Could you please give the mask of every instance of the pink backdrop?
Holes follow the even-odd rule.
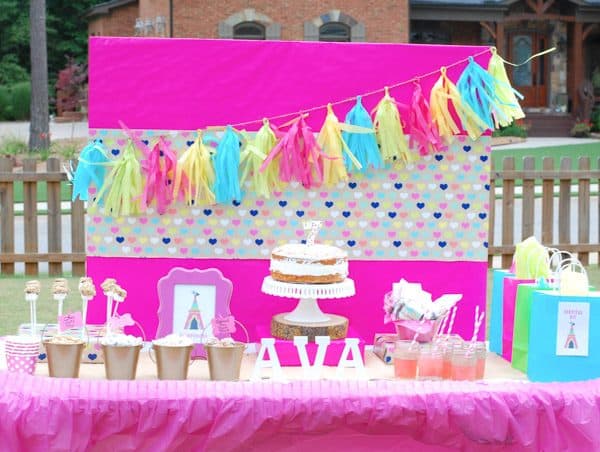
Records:
[[[89,128],[118,128],[119,119],[133,129],[189,130],[211,125],[232,124],[304,109],[353,96],[412,78],[484,51],[486,47],[462,47],[401,45],[395,44],[345,44],[329,43],[163,39],[90,38]],[[255,325],[269,323],[273,314],[291,309],[295,302],[263,295],[260,291],[261,282],[268,272],[268,260],[238,260],[145,258],[135,259],[116,256],[88,256],[88,272],[98,283],[107,277],[115,277],[130,294],[121,312],[129,311],[144,324],[148,336],[153,338],[157,324],[156,313],[158,305],[155,283],[173,267],[200,268],[218,267],[234,284],[232,312],[253,332]],[[487,272],[487,261],[466,262],[390,261],[353,261],[350,268],[357,285],[357,295],[344,301],[322,301],[321,305],[324,310],[349,316],[352,327],[370,343],[375,332],[391,331],[391,327],[383,328],[382,296],[402,277],[419,282],[436,297],[444,293],[459,292],[465,295],[454,331],[471,336],[474,305],[485,307]],[[89,304],[91,322],[101,323],[105,306],[97,300]],[[408,103],[413,88],[409,85],[392,90],[392,94],[399,102]],[[309,119],[316,132],[322,121],[324,112],[314,112]],[[422,79],[423,90],[428,93],[438,74]],[[365,106],[370,109],[381,99],[381,93],[364,99]],[[350,102],[335,110],[341,119],[352,106]],[[463,64],[448,71],[454,81],[463,68]],[[489,57],[487,53],[476,58],[484,67]]]

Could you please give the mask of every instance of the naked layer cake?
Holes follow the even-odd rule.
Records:
[[[324,284],[342,282],[348,275],[348,257],[346,252],[334,246],[319,244],[308,245],[304,244],[286,244],[276,248],[272,251],[270,265],[270,273],[273,279],[284,282],[309,284],[320,283]]]

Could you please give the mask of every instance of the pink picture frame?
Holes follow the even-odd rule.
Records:
[[[213,268],[203,270],[175,267],[165,276],[159,279],[157,286],[159,301],[156,337],[160,338],[173,333],[190,336],[196,344],[192,353],[193,358],[205,358],[206,354],[202,342],[205,338],[213,336],[220,339],[226,336],[218,331],[213,332],[211,323],[212,319],[230,316],[230,302],[233,286],[231,281],[223,276],[220,270]]]

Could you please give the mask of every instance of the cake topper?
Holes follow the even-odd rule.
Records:
[[[308,232],[306,243],[309,247],[315,244],[315,240],[322,225],[322,221],[307,221],[303,223],[304,230]]]

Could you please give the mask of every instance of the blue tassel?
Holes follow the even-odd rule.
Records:
[[[343,139],[362,166],[361,172],[365,172],[371,166],[375,169],[379,169],[384,167],[384,165],[374,132],[372,133],[356,133],[343,131],[342,134]],[[369,114],[362,104],[361,100],[361,96],[357,96],[356,104],[348,113],[345,119],[345,123],[370,129],[374,129],[373,123]],[[351,171],[354,165],[348,157],[347,153],[344,153],[344,162],[347,170]]]
[[[459,78],[457,85],[462,101],[466,103],[485,123],[489,129],[494,129],[495,125],[493,115],[496,115],[497,121],[504,122],[510,120],[503,111],[501,107],[506,105],[500,98],[495,90],[496,79],[470,57],[468,65]]]
[[[75,171],[72,182],[73,188],[72,200],[75,201],[78,196],[81,201],[87,201],[89,188],[93,182],[99,192],[102,187],[106,174],[106,168],[110,160],[104,147],[101,141],[95,140],[86,145],[79,155],[77,168]],[[100,200],[95,201],[100,204]]]
[[[217,203],[227,203],[241,200],[241,193],[239,181],[240,149],[240,141],[238,136],[230,126],[227,126],[225,133],[218,145],[214,156],[215,178],[214,192]]]

